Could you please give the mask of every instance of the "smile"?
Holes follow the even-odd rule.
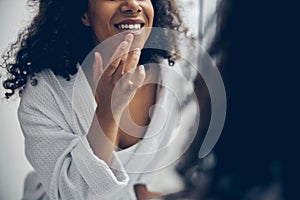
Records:
[[[116,24],[115,27],[121,30],[130,30],[134,31],[139,30],[145,25],[141,23],[135,24],[127,24],[123,23],[125,24]]]

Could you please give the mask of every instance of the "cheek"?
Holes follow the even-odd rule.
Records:
[[[150,23],[152,23],[154,18],[154,8],[151,2],[151,1],[147,2],[141,2],[140,4],[144,11],[144,12],[148,19]]]
[[[154,11],[152,5],[150,10],[149,11],[149,15],[148,13],[149,20],[151,24],[151,27],[153,25],[154,15]]]
[[[94,27],[99,26],[99,24],[102,25],[106,20],[107,22],[107,19],[105,15],[99,14],[102,12],[94,12],[92,18],[92,22]]]
[[[106,16],[101,15],[98,14],[94,16],[93,20],[92,24],[93,22],[93,29],[95,33],[99,38],[97,39],[105,39],[102,37],[104,37],[108,34],[109,30],[108,31],[109,25],[109,21],[110,19]]]

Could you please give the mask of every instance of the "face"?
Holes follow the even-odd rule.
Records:
[[[128,32],[132,33],[135,37],[135,46],[141,48],[142,48],[146,41],[149,35],[149,31],[143,31],[148,27],[152,27],[153,24],[154,12],[151,0],[89,0],[89,4],[88,9],[84,14],[82,20],[83,24],[92,28],[94,32],[95,39],[95,45],[114,35],[123,32]]]

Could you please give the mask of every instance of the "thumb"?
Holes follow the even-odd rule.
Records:
[[[101,56],[99,52],[95,52],[94,55],[93,72],[93,84],[95,89],[98,84],[99,79],[101,74],[102,74],[104,70],[103,69],[102,62],[103,64]]]

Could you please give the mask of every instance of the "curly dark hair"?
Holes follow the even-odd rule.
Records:
[[[57,75],[63,76],[66,80],[70,80],[70,75],[77,73],[77,63],[81,63],[89,52],[94,48],[92,33],[91,29],[83,25],[81,19],[82,15],[88,8],[88,0],[75,1],[63,0],[28,0],[28,5],[34,8],[37,7],[38,11],[31,24],[20,33],[15,43],[11,44],[10,48],[2,55],[3,61],[1,66],[7,70],[8,76],[3,83],[3,87],[7,90],[5,94],[6,98],[13,96],[18,89],[21,92],[28,80],[32,79],[33,86],[37,81],[33,79],[34,75],[44,69],[49,68]],[[181,18],[178,9],[173,0],[152,0],[155,14],[153,26],[175,30],[186,33],[187,29],[183,27]],[[169,37],[167,42],[174,51],[170,52],[157,49],[143,49],[140,61],[141,63],[154,62],[159,62],[163,59],[168,59],[169,65],[173,65],[176,58],[174,52],[178,52],[176,38]]]

